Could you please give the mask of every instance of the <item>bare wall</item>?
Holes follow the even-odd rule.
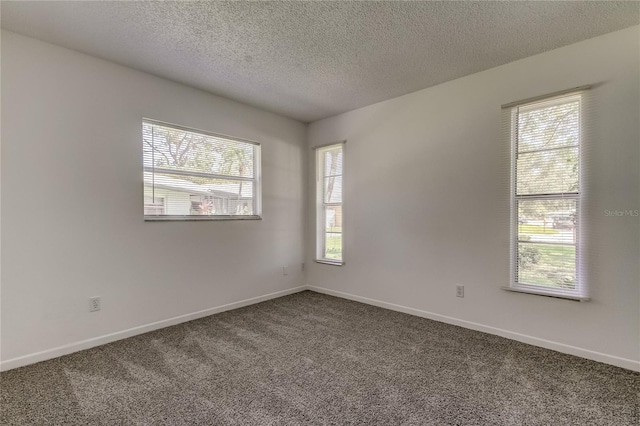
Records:
[[[345,158],[345,265],[340,267],[311,263],[314,250],[313,179],[309,180],[308,261],[307,284],[326,291],[411,312],[635,369],[640,366],[640,217],[606,217],[605,210],[640,209],[640,106],[639,27],[632,27],[347,113],[310,124],[308,142],[310,147],[346,139]],[[590,96],[591,133],[588,175],[591,225],[587,233],[590,240],[589,266],[591,302],[579,302],[503,291],[509,280],[508,185],[509,166],[501,136],[501,104],[587,84],[596,84]],[[465,298],[455,298],[455,284],[465,285]],[[308,149],[308,162],[313,165],[313,152]]]
[[[2,196],[2,298],[1,313],[2,361],[6,361],[222,305],[297,287],[303,284],[303,224],[306,126],[302,123],[89,56],[4,31],[2,35]],[[174,222],[143,222],[141,119],[145,117],[262,142],[263,198],[263,221]],[[88,297],[102,296],[102,311],[88,314]],[[283,276],[282,265],[290,265],[289,275]]]

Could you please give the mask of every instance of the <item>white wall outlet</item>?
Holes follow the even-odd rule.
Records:
[[[460,297],[463,298],[464,296],[464,286],[460,285],[456,285],[456,297]]]
[[[304,272],[305,270],[305,263],[303,263],[305,262],[301,263],[301,271]]]
[[[283,266],[283,275],[288,275],[289,271],[288,270],[288,266]]]
[[[89,312],[93,312],[100,311],[101,309],[101,297],[99,296],[95,296],[97,297],[93,297],[89,298]]]

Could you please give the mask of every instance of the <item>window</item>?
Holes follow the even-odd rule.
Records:
[[[578,299],[586,299],[586,287],[580,266],[581,248],[581,203],[583,196],[581,189],[581,152],[582,124],[581,107],[583,95],[581,91],[520,104],[506,109],[510,118],[512,163],[511,195],[511,289],[527,292]]]
[[[259,219],[261,214],[260,197],[260,145],[254,142],[221,136],[149,120],[143,120],[143,131],[144,219],[148,220]]]
[[[152,198],[154,197],[145,195],[144,198],[144,215],[160,215],[164,214],[164,198],[160,197]]]
[[[341,265],[344,261],[343,224],[343,173],[344,143],[338,143],[316,149],[316,159],[317,181],[316,186],[317,208],[317,262]]]

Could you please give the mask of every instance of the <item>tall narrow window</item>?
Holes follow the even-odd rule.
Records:
[[[512,289],[540,294],[582,299],[586,298],[586,290],[580,266],[581,234],[581,137],[581,110],[582,96],[579,92],[516,105],[508,109],[511,123],[512,177],[511,196],[511,223]]]
[[[144,120],[142,124],[144,196],[144,220],[196,220],[227,219],[260,219],[260,147],[258,143],[203,132],[149,120]]]
[[[317,181],[316,187],[317,205],[317,261],[320,262],[340,265],[344,263],[343,220],[343,175],[344,143],[339,143],[316,149],[316,159]]]

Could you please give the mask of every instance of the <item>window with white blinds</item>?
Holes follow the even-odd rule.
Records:
[[[222,136],[150,120],[143,120],[142,127],[143,153],[144,205],[144,220],[201,220],[224,219],[259,219],[261,214],[260,197],[260,145],[254,142]]]
[[[583,96],[581,92],[577,92],[512,106],[506,109],[510,123],[512,164],[511,207],[511,289],[533,293],[579,299],[587,299],[585,279],[581,270],[582,242],[581,202],[584,194],[581,186],[582,122],[583,118],[581,113]]]
[[[343,218],[343,175],[344,143],[340,143],[321,147],[316,149],[316,161],[317,181],[316,186],[317,208],[317,255],[315,259],[319,262],[340,265],[344,263]]]

